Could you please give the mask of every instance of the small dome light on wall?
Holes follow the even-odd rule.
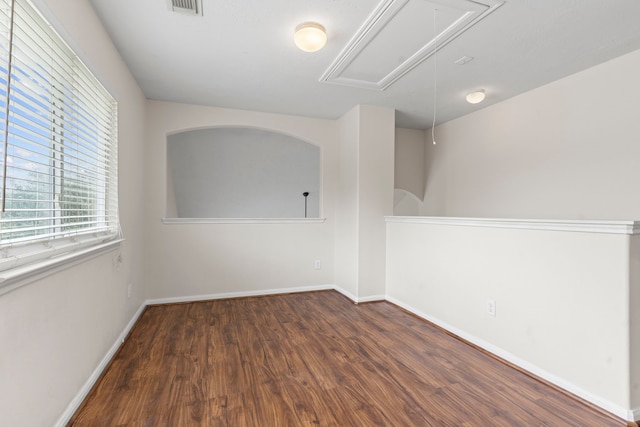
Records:
[[[466,95],[466,101],[472,104],[476,104],[482,102],[485,98],[486,94],[484,89],[481,89],[471,92]]]
[[[306,52],[315,52],[321,49],[325,46],[327,39],[325,28],[320,24],[313,22],[304,22],[296,27],[294,35],[294,42],[298,48]]]

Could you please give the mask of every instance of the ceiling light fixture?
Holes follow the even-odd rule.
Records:
[[[294,37],[294,42],[298,48],[306,52],[315,52],[321,49],[325,46],[327,39],[325,28],[320,24],[313,22],[305,22],[298,25],[295,30]]]
[[[467,102],[471,103],[472,104],[476,104],[482,102],[485,98],[486,95],[484,89],[481,89],[474,91],[467,94],[466,97]]]

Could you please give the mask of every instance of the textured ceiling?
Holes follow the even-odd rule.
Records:
[[[203,0],[203,17],[171,13],[166,0],[90,0],[146,96],[151,99],[335,119],[359,103],[395,108],[398,127],[425,129],[431,126],[433,112],[434,80],[437,84],[437,122],[444,122],[640,48],[640,0],[509,0],[442,47],[436,55],[430,55],[383,90],[326,83],[320,80],[379,7],[397,5],[404,0]],[[366,77],[369,67],[373,81],[394,61],[399,64],[406,60],[407,45],[424,46],[434,27],[433,5],[437,6],[436,19],[437,34],[446,31],[448,8],[464,8],[465,0],[408,0],[408,21],[396,21],[380,36],[369,43],[378,50],[370,50],[353,61],[355,73]],[[304,53],[294,46],[292,36],[294,26],[305,21],[318,21],[326,27],[329,40],[325,49],[315,53]],[[482,104],[470,105],[463,100],[466,93],[477,88],[485,88],[488,97]],[[463,56],[475,58],[464,65],[454,63]],[[434,59],[437,60],[437,75],[434,79]],[[480,1],[487,4],[501,3],[497,1]],[[378,70],[367,64],[380,64]]]

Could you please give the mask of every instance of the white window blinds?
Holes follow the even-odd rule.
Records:
[[[115,101],[28,0],[0,0],[0,271],[6,269],[116,238],[119,232],[117,196],[117,107]]]

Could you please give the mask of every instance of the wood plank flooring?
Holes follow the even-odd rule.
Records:
[[[155,306],[145,311],[99,381],[68,425],[79,426],[390,426],[625,426],[625,422],[597,411],[479,351],[391,304],[385,302],[355,305],[335,291],[319,292]]]

